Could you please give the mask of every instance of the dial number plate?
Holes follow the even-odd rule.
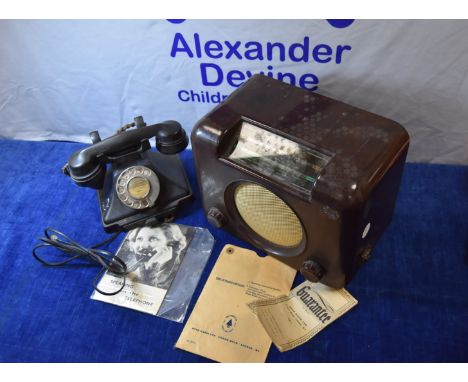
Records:
[[[120,201],[128,207],[135,209],[142,209],[152,207],[155,203],[159,195],[160,189],[160,183],[156,174],[150,169],[144,166],[132,166],[123,171],[119,176],[115,187],[117,195]]]

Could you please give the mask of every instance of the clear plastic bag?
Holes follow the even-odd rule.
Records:
[[[199,280],[208,260],[214,245],[214,238],[207,229],[196,227],[194,232],[194,236],[191,241],[183,260],[158,312],[157,316],[170,320],[181,323],[183,322],[190,302],[193,294],[198,284]]]
[[[98,283],[98,289],[106,293],[122,286],[120,293],[109,295],[103,294],[96,291],[91,295],[92,299],[101,301],[144,312],[177,322],[183,322],[191,299],[211,253],[214,243],[214,238],[207,229],[174,224],[165,223],[156,227],[141,227],[128,232],[115,254],[126,264],[129,272],[126,276],[125,283],[123,277],[106,272]]]

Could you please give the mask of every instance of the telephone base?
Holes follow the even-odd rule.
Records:
[[[153,226],[174,218],[178,210],[193,199],[193,194],[182,163],[178,154],[172,155],[166,155],[152,151],[147,151],[139,155],[139,159],[132,161],[131,166],[144,166],[155,172],[159,180],[160,190],[156,201],[153,206],[143,209],[136,209],[126,206],[119,198],[116,191],[116,186],[119,175],[129,167],[128,161],[117,162],[111,163],[111,171],[107,171],[103,189],[97,190],[101,214],[102,224],[106,232],[127,231],[142,226]]]

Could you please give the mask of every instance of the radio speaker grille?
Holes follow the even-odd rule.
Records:
[[[265,188],[256,184],[250,183],[243,183],[236,188],[234,195],[234,199],[237,210],[244,221],[253,231],[264,239],[278,246],[285,247],[295,247],[299,245],[303,238],[303,231],[302,226],[298,218],[291,208],[281,199],[273,193]]]

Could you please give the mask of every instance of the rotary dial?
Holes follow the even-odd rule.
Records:
[[[127,206],[134,209],[142,209],[152,207],[159,196],[160,188],[159,180],[156,174],[150,169],[144,166],[134,166],[126,169],[119,176],[116,185],[116,193],[121,202]]]

